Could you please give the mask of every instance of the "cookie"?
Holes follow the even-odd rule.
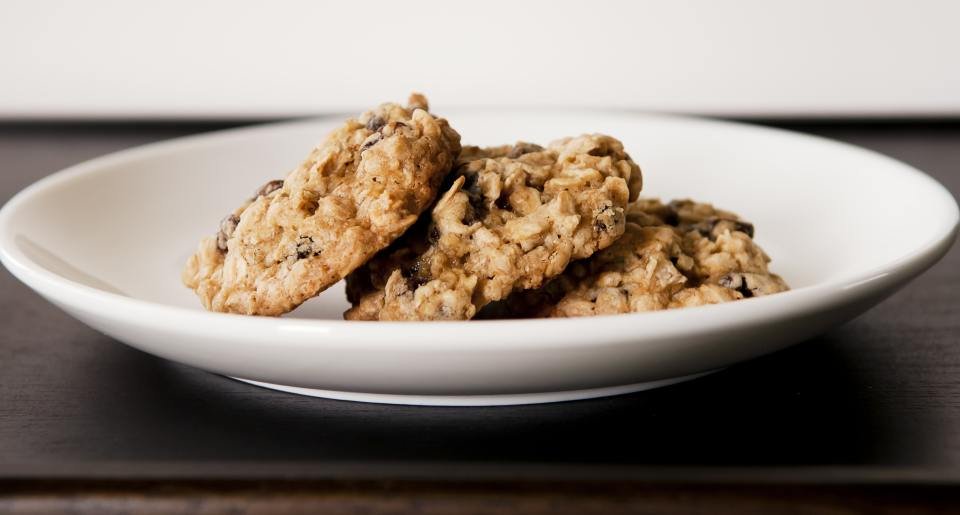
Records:
[[[484,311],[482,318],[495,318],[525,316],[567,317],[641,312],[718,303],[771,294],[787,290],[788,286],[781,278],[768,270],[769,258],[753,240],[754,226],[729,212],[685,199],[664,204],[658,201],[645,199],[632,204],[627,210],[627,222],[624,234],[616,243],[586,260],[574,263],[560,276],[539,290],[520,292]]]
[[[616,139],[599,134],[559,140],[545,148],[528,143],[489,148],[465,147],[447,187],[429,215],[424,215],[411,231],[347,278],[347,295],[353,307],[344,314],[350,320],[447,320],[470,319],[485,305],[504,298],[513,291],[540,287],[544,281],[561,273],[571,260],[582,259],[612,244],[624,231],[626,203],[637,195],[641,186],[640,170]]]
[[[338,281],[401,235],[434,200],[440,185],[453,166],[460,151],[459,136],[444,119],[429,114],[425,97],[413,94],[408,107],[387,103],[342,124],[311,152],[308,158],[284,179],[267,183],[249,200],[221,221],[218,234],[202,240],[196,253],[190,257],[181,277],[184,283],[196,292],[206,309],[243,314],[270,315],[284,314]]]

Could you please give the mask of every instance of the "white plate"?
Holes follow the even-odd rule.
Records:
[[[596,131],[618,136],[644,171],[645,195],[697,198],[740,213],[757,226],[757,239],[773,258],[772,267],[795,288],[791,292],[720,305],[652,313],[575,319],[414,323],[345,322],[339,318],[346,305],[339,284],[283,319],[208,313],[179,281],[179,270],[201,236],[213,232],[219,219],[265,180],[284,175],[337,121],[306,121],[233,130],[150,145],[96,159],[45,178],[17,195],[0,212],[0,257],[11,272],[41,295],[92,327],[144,351],[179,362],[291,392],[354,400],[417,404],[472,405],[544,402],[625,393],[682,380],[800,342],[854,317],[887,296],[941,258],[956,237],[959,210],[951,195],[938,183],[905,164],[859,148],[783,131],[698,119],[571,112],[489,111],[448,112],[452,125],[472,144],[498,144],[522,139],[544,142],[556,137]]]

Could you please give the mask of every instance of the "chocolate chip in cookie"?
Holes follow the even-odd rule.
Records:
[[[255,192],[254,199],[258,198],[258,197],[270,195],[272,193],[281,189],[284,184],[284,180],[280,179],[272,180],[266,183],[262,186]]]
[[[376,115],[371,117],[368,121],[366,125],[367,130],[374,132],[378,131],[385,125],[386,121],[383,117]]]
[[[217,235],[217,248],[222,251],[226,251],[228,249],[227,242],[234,232],[240,220],[238,216],[234,214],[230,214],[222,219],[219,225],[219,229]]]

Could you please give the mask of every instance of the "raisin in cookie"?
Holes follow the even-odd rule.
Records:
[[[753,240],[753,226],[731,213],[706,204],[684,200],[663,204],[655,200],[641,200],[628,207],[626,231],[616,243],[586,260],[574,263],[563,274],[539,290],[520,292],[484,311],[483,317],[533,316],[566,317],[641,312],[724,302],[785,291],[789,288],[780,277],[768,271],[769,258]]]
[[[539,287],[544,281],[561,273],[571,260],[585,258],[613,243],[623,233],[626,203],[637,195],[641,186],[640,171],[615,138],[599,135],[588,135],[555,141],[546,148],[527,143],[491,148],[465,147],[447,187],[430,214],[424,216],[410,232],[347,277],[347,295],[354,307],[345,313],[345,318],[355,320],[416,320],[471,319],[483,305],[505,298],[511,291]]]
[[[182,277],[185,284],[196,291],[206,309],[244,314],[271,315],[284,314],[338,281],[401,235],[434,200],[439,186],[453,166],[460,151],[459,135],[442,119],[428,113],[425,97],[412,95],[409,108],[387,103],[348,121],[329,135],[285,180],[268,182],[256,195],[222,221],[217,236],[203,239],[196,253],[189,259]]]

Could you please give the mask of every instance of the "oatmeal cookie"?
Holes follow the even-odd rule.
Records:
[[[183,282],[197,293],[206,309],[243,314],[278,315],[289,311],[341,279],[402,234],[433,201],[445,175],[449,173],[460,151],[459,135],[442,119],[429,114],[425,97],[414,94],[408,107],[387,103],[348,121],[329,135],[302,164],[282,180],[268,182],[253,197],[221,221],[218,234],[202,240],[196,253],[190,257],[182,275]]]
[[[710,205],[686,200],[675,201],[667,204],[645,198],[628,207],[625,233],[615,244],[588,259],[571,264],[563,274],[538,290],[515,293],[506,301],[491,306],[481,314],[485,318],[520,316],[568,317],[649,311],[724,302],[785,291],[789,288],[780,277],[768,271],[769,258],[753,240],[754,227],[732,213],[717,209]]]
[[[410,232],[347,277],[347,295],[353,307],[344,314],[348,320],[416,320],[471,319],[483,305],[505,298],[511,291],[540,287],[544,281],[561,273],[571,260],[585,258],[613,243],[623,233],[626,203],[637,195],[641,186],[640,171],[616,139],[601,135],[587,135],[555,141],[546,148],[527,143],[491,148],[465,147],[445,191],[429,215],[424,215]]]

